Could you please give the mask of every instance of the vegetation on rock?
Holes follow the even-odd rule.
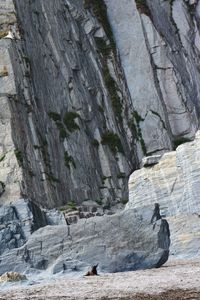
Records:
[[[114,154],[116,154],[118,152],[124,153],[121,141],[119,137],[116,133],[112,133],[114,132],[107,130],[109,131],[104,132],[103,136],[102,134],[102,140],[101,142],[103,145],[107,145]]]

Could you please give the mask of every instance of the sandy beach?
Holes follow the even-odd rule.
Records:
[[[178,299],[200,299],[200,260],[170,260],[167,264],[158,269],[153,269],[111,274],[101,274],[98,276],[88,277],[80,276],[77,278],[68,278],[62,277],[53,281],[25,286],[14,286],[4,289],[0,293],[0,300],[30,300],[34,299],[41,300],[59,300],[92,299],[96,300],[117,299],[124,299],[122,300],[135,299],[161,299],[169,300]]]

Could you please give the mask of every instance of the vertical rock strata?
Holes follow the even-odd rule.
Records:
[[[19,32],[22,38],[12,40],[9,51],[15,75],[16,93],[9,96],[9,104],[11,109],[13,137],[18,153],[25,183],[22,187],[22,193],[40,204],[50,207],[58,206],[70,201],[80,202],[91,199],[95,201],[100,201],[109,206],[113,201],[120,202],[127,198],[127,176],[136,165],[136,159],[134,153],[134,139],[128,124],[131,117],[132,105],[115,49],[95,15],[94,8],[89,6],[84,8],[83,1],[60,1],[35,1],[31,2],[15,1]],[[102,13],[106,16],[105,6],[101,4]]]
[[[20,187],[22,180],[22,175],[16,157],[19,153],[14,144],[12,136],[14,133],[11,123],[12,115],[10,110],[9,103],[10,99],[16,95],[15,80],[12,64],[10,58],[9,51],[11,47],[11,39],[3,39],[8,34],[10,27],[14,32],[16,28],[16,18],[14,6],[12,1],[2,1],[0,5],[0,74],[0,145],[0,203],[11,202],[9,201],[16,200],[20,195]]]
[[[138,167],[143,156],[155,153],[162,153],[172,149],[182,142],[193,138],[198,127],[200,107],[199,100],[200,85],[199,70],[199,4],[190,5],[187,1],[171,1],[157,0],[153,1],[115,0],[62,0],[38,1],[4,0],[0,6],[1,13],[0,24],[0,97],[1,103],[0,124],[1,128],[0,137],[0,188],[1,202],[17,199],[21,195],[47,207],[60,206],[70,201],[80,203],[86,200],[93,200],[106,206],[127,201],[128,195],[127,179],[130,173]],[[14,39],[6,39],[9,29],[14,33]]]
[[[126,0],[122,1],[118,0],[105,0],[108,8],[108,13],[120,55],[121,60],[134,108],[137,113],[137,118],[141,132],[141,135],[144,141],[147,154],[151,154],[157,152],[164,152],[183,141],[193,138],[199,123],[199,75],[199,62],[197,58],[199,55],[199,18],[196,5],[190,5],[184,1],[168,1],[160,0],[152,1]]]

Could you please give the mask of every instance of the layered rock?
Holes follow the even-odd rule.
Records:
[[[48,207],[60,206],[68,202],[73,201],[80,204],[84,200],[102,201],[106,205],[127,198],[127,176],[136,164],[137,159],[134,153],[135,146],[129,123],[131,117],[132,105],[121,68],[111,39],[106,32],[106,28],[101,24],[95,14],[93,6],[87,5],[80,1],[58,1],[56,3],[38,2],[27,3],[23,1],[15,1],[18,20],[22,40],[13,40],[10,55],[15,74],[16,96],[11,98],[10,104],[15,145],[22,157],[22,167],[25,183],[22,187],[22,193],[36,202]],[[103,5],[100,11],[106,19],[106,11]]]
[[[199,248],[200,242],[200,214],[196,213],[192,214],[186,213],[188,214],[183,214],[175,216],[168,217],[167,219],[170,225],[171,239],[170,253],[171,257],[180,258],[189,258],[189,259],[200,256],[200,252]]]
[[[6,0],[0,8],[3,13],[1,20],[1,52],[5,61],[2,66],[1,89],[4,118],[8,124],[1,129],[3,145],[1,164],[4,170],[0,179],[5,186],[1,186],[2,201],[17,199],[20,193],[45,206],[51,207],[60,206],[70,201],[74,201],[80,203],[84,200],[100,201],[108,205],[127,199],[127,178],[131,171],[137,167],[144,154],[163,152],[173,148],[173,144],[178,142],[180,138],[191,139],[198,127],[198,115],[199,75],[197,58],[199,49],[198,22],[198,7],[189,7],[183,2],[176,0],[171,4],[166,1],[146,1],[147,6],[135,4],[135,0],[117,1],[105,1],[108,9],[109,24],[104,1],[57,1],[55,5],[34,1],[31,5],[21,0],[15,1],[17,20],[14,11],[13,1]],[[14,149],[23,173],[22,179],[13,154]],[[11,137],[10,121],[12,116],[12,135],[8,147],[5,139],[8,133]],[[4,39],[8,29],[12,32],[14,40]],[[162,21],[156,16],[162,6]],[[117,55],[118,48],[122,67]]]
[[[200,235],[199,234],[199,230],[200,226],[198,216],[200,212],[200,189],[199,185],[200,177],[199,167],[200,163],[200,158],[199,154],[200,148],[200,133],[198,130],[195,140],[181,145],[175,151],[164,154],[158,163],[154,165],[150,165],[134,172],[130,177],[129,184],[129,201],[126,207],[127,209],[139,207],[156,203],[160,203],[161,215],[166,215],[172,227],[171,229],[172,235],[172,253],[176,253],[180,255],[199,255],[198,246],[189,246],[194,244],[198,245]]]
[[[195,213],[200,211],[200,189],[199,185],[200,175],[199,171],[200,159],[199,153],[200,149],[200,133],[199,130],[194,141],[185,143],[179,146],[175,151],[166,153],[156,165],[145,167],[136,171],[130,176],[129,183],[129,203],[127,204],[127,208],[139,207],[145,205],[149,205],[156,202],[160,203],[163,214],[170,216],[185,213]]]
[[[18,248],[22,246],[28,239],[33,232],[43,226],[48,224],[44,211],[43,213],[40,208],[33,203],[27,200],[21,199],[8,205],[4,205],[0,206],[0,254],[7,252],[14,248]]]
[[[18,164],[16,156],[19,154],[14,144],[13,139],[13,132],[11,124],[12,120],[12,116],[9,105],[9,101],[10,97],[16,94],[15,82],[13,69],[12,64],[10,60],[9,50],[11,46],[11,40],[5,38],[11,28],[14,32],[16,29],[16,18],[14,6],[12,0],[1,3],[0,10],[1,11],[0,18],[0,107],[1,105],[0,114],[0,204],[12,201],[20,198],[20,187],[22,183],[22,176],[20,168]]]
[[[125,203],[128,197],[128,176],[134,169],[138,168],[144,155],[159,154],[173,149],[183,140],[192,139],[199,125],[200,103],[200,78],[198,60],[200,46],[199,29],[199,4],[181,0],[169,1],[99,0],[68,0],[51,3],[34,1],[30,4],[22,0],[15,1],[7,0],[1,4],[0,31],[0,98],[2,110],[0,116],[0,199],[2,203],[20,198],[21,195],[47,207],[61,206],[72,201],[80,204],[84,201],[93,200],[108,207],[117,203]],[[13,39],[5,37],[9,33]]]
[[[153,1],[149,0],[145,1],[129,0],[124,1],[116,0],[105,0],[108,8],[108,14],[119,51],[121,60],[134,108],[137,113],[135,115],[138,125],[136,128],[138,135],[138,140],[146,149],[146,154],[161,152],[165,152],[171,149],[171,144],[177,144],[181,137],[188,139],[193,138],[199,125],[199,94],[200,90],[199,81],[200,76],[198,63],[199,47],[199,10],[200,4],[178,0],[172,1],[157,0]]]
[[[43,270],[49,268],[53,274],[62,271],[71,272],[78,271],[83,273],[90,266],[99,263],[99,267],[100,271],[109,272],[113,272],[146,268],[157,267],[161,266],[168,258],[170,241],[169,236],[169,227],[166,220],[159,220],[153,224],[150,223],[152,214],[152,207],[136,210],[127,210],[118,214],[111,216],[96,217],[85,220],[81,220],[76,224],[68,226],[47,226],[40,229],[33,233],[23,247],[11,251],[0,256],[0,273],[8,271],[15,271],[22,272],[25,270],[30,272],[36,269]],[[13,267],[13,259],[16,263]]]

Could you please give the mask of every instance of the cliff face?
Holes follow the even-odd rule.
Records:
[[[2,187],[1,202],[18,198],[20,194],[48,207],[60,206],[70,201],[80,203],[85,200],[92,200],[107,205],[124,202],[128,197],[128,175],[138,167],[144,155],[172,150],[179,143],[193,138],[198,127],[200,108],[199,95],[200,91],[199,54],[200,45],[199,32],[199,4],[190,5],[187,1],[161,1],[107,0],[103,1],[89,0],[26,1],[20,0],[15,1],[7,0],[0,6],[3,16],[0,23],[1,29],[0,52],[1,58],[0,95],[3,109],[0,116],[2,125],[1,141],[2,145],[0,163],[4,173],[0,178]],[[10,28],[14,35],[14,39],[5,39],[4,36]],[[14,184],[16,193],[12,194]],[[19,165],[17,168],[16,157]]]
[[[134,141],[128,124],[132,108],[128,90],[119,64],[114,45],[109,42],[101,25],[88,9],[84,9],[83,1],[54,1],[46,2],[36,1],[31,4],[23,1],[16,1],[16,9],[20,38],[12,40],[9,50],[12,65],[14,70],[16,90],[9,97],[9,103],[12,116],[12,131],[18,160],[23,173],[24,182],[22,193],[37,202],[49,207],[62,205],[68,201],[80,202],[84,200],[104,201],[108,206],[114,198],[116,202],[127,197],[127,180],[126,176],[136,165],[136,159],[134,153]],[[106,16],[105,7],[100,5],[101,13]]]
[[[165,151],[170,149],[172,144],[176,144],[183,140],[193,137],[199,123],[199,64],[198,60],[199,54],[199,14],[198,16],[199,5],[190,5],[184,1],[165,1],[161,0],[151,1],[137,1],[129,0],[123,1],[107,0],[108,12],[119,50],[121,59],[134,108],[139,116],[138,121],[145,144],[147,154],[151,154],[159,151]]]

